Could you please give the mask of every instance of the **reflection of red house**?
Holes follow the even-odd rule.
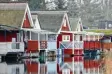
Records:
[[[26,67],[28,74],[40,74],[39,71],[39,63],[37,62],[33,62],[27,61],[26,63]]]
[[[73,74],[73,73],[71,65],[70,67],[68,63],[63,63],[65,64],[60,67],[58,64],[57,69],[58,74]]]
[[[101,42],[99,41],[84,41],[84,46],[85,50],[91,49],[98,50],[96,49],[101,49]]]
[[[46,74],[47,68],[46,64],[40,64],[40,69],[39,74]]]
[[[89,73],[90,73],[90,70],[92,74],[93,73],[95,72],[97,74],[99,73],[100,65],[101,67],[101,61],[97,60],[84,60],[84,68],[86,71],[84,72]]]
[[[100,61],[98,60],[84,60],[84,68],[87,68],[85,69],[90,68],[98,68],[100,65]]]

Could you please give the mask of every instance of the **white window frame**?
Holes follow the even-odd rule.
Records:
[[[17,33],[17,42],[20,42],[21,41],[20,37],[21,39],[20,33]]]
[[[62,35],[62,41],[70,41],[70,35]]]
[[[62,72],[62,74],[70,74],[70,69],[63,69]]]

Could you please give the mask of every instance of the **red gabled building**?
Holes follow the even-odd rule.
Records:
[[[15,53],[19,53],[23,52],[21,53],[25,52],[25,48],[24,41],[28,41],[26,40],[30,39],[30,34],[29,34],[21,29],[26,28],[34,28],[33,22],[31,16],[28,4],[26,3],[16,3],[12,2],[14,3],[0,3],[0,18],[1,16],[0,23],[0,47],[1,51],[0,49],[0,54],[4,55],[10,53],[10,54]]]

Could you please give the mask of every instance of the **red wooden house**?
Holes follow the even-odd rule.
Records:
[[[30,34],[20,29],[25,28],[32,28],[34,27],[30,12],[29,8],[27,3],[0,3],[0,47],[1,51],[0,49],[0,54],[3,54],[4,55],[8,53],[12,54],[13,53],[21,53],[22,51],[22,54],[25,50],[25,48],[24,41],[28,41],[26,40],[30,39]]]
[[[84,39],[84,53],[88,53],[88,51],[91,55],[92,54],[94,53],[99,54],[100,51],[102,51],[102,41],[101,40],[103,36],[103,34],[101,33],[87,32],[87,34],[85,34]]]
[[[57,36],[60,36],[57,34],[59,34],[63,23],[64,25],[65,23],[66,28],[65,26],[63,29],[66,30],[70,30],[70,26],[68,24],[67,27],[66,24],[66,23],[69,24],[68,20],[67,22],[68,18],[66,12],[67,11],[34,11],[30,12],[32,13],[33,20],[36,26],[38,27],[35,33],[38,33],[36,34],[31,33],[33,34],[31,35],[36,35],[31,38],[37,40],[38,40],[39,44],[39,49],[40,51],[44,51],[45,50],[47,52],[51,51],[55,51],[56,53],[57,49],[57,46],[60,46],[56,44],[60,43],[58,41],[60,40],[57,40]],[[35,37],[39,37],[36,39],[35,38]],[[31,31],[34,32],[34,30]]]
[[[59,64],[57,64],[57,73],[60,74],[81,74],[82,73],[84,68],[83,63],[84,59],[83,61],[83,56],[77,56],[73,57],[66,58],[68,59],[72,59],[68,61],[69,60],[65,60]]]
[[[40,71],[40,63],[35,61],[30,61],[32,60],[28,61],[25,61],[26,68],[27,74],[41,74],[39,73]]]
[[[85,73],[90,73],[99,74],[100,72],[101,61],[99,60],[94,60],[90,59],[92,60],[84,60],[84,69]]]

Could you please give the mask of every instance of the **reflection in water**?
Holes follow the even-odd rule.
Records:
[[[46,60],[41,61],[40,62],[38,58],[36,59],[25,59],[24,62],[7,63],[3,62],[0,63],[0,74],[104,74],[103,71],[103,63],[101,58],[100,60],[100,56],[85,57],[83,56],[76,56],[72,57],[56,57],[58,58],[53,57],[49,58],[51,57],[46,57]]]
[[[24,70],[25,70],[24,63],[15,63],[11,64],[13,63],[7,63],[4,62],[0,63],[0,74],[24,74],[25,73]]]

